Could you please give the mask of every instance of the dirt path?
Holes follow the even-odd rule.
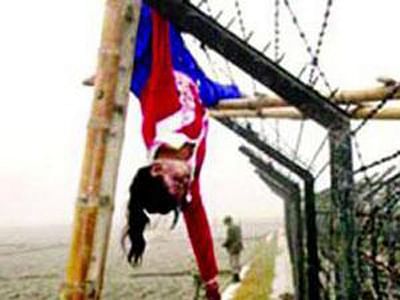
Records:
[[[237,283],[233,283],[229,284],[225,290],[223,291],[222,298],[221,300],[229,300],[233,299],[234,296],[241,284],[241,282]],[[246,277],[247,273],[250,269],[250,266],[252,262],[252,260],[250,260],[247,264],[242,267],[240,274],[240,278],[242,278],[242,279]],[[273,233],[269,233],[265,238],[265,242],[268,243],[272,240],[273,236]]]
[[[273,289],[269,299],[276,300],[280,299],[280,295],[287,293],[293,294],[293,287],[292,272],[286,236],[284,229],[280,229],[278,232],[278,250],[279,252],[275,260],[275,266],[274,271],[275,275],[273,283]]]
[[[236,292],[236,291],[240,286],[240,282],[238,283],[233,283],[229,284],[227,288],[224,291],[222,295],[222,299],[220,300],[228,300],[232,299]],[[242,267],[240,274],[240,277],[243,278],[247,275],[246,274],[250,268],[250,263]]]

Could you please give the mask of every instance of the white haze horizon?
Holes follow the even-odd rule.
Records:
[[[0,5],[0,34],[2,38],[0,61],[1,99],[0,132],[3,142],[0,152],[0,227],[71,225],[73,218],[75,201],[77,193],[93,90],[82,86],[81,81],[95,70],[97,53],[105,1],[61,1],[40,0],[17,2],[4,1]],[[321,66],[334,86],[343,89],[356,89],[377,86],[376,77],[384,75],[400,80],[400,44],[395,37],[400,26],[400,3],[393,0],[375,1],[334,1],[320,60]],[[257,176],[246,158],[236,150],[244,142],[217,122],[212,121],[208,139],[207,157],[202,174],[202,187],[205,205],[212,223],[218,223],[227,213],[239,220],[283,220],[283,203]],[[137,100],[132,98],[129,105],[123,151],[116,194],[114,219],[117,226],[123,222],[130,181],[136,169],[146,162],[146,156],[140,133],[140,115]],[[359,138],[366,163],[400,148],[397,135],[398,121],[372,122],[364,129]],[[252,6],[253,1],[242,2],[246,26],[256,31],[253,43],[260,45],[273,38],[273,2]],[[294,74],[308,58],[303,45],[285,11],[282,7],[282,38],[281,51],[287,53],[282,65]],[[304,29],[315,43],[321,23],[325,3],[314,0],[305,3],[292,1]],[[315,150],[325,132],[311,122],[307,122],[306,141],[300,150],[305,158]],[[283,120],[280,124],[284,141],[294,149],[299,122]],[[244,92],[251,94],[251,83],[245,75],[237,78]],[[209,0],[217,12],[226,5],[224,1]],[[317,190],[327,187],[328,174],[318,182]],[[208,73],[213,74],[202,56],[199,60]],[[229,17],[229,7],[225,7],[223,21]],[[320,163],[328,157],[325,152]],[[355,167],[359,164],[355,155]],[[192,46],[194,53],[200,51]],[[272,50],[267,54],[273,58]]]

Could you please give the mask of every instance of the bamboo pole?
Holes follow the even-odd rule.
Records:
[[[217,118],[220,117],[243,118],[260,118],[283,119],[293,119],[295,120],[304,119],[304,116],[296,108],[292,107],[282,107],[278,108],[250,109],[232,109],[210,110],[210,115]],[[387,107],[381,109],[375,114],[374,114],[372,119],[379,120],[400,120],[400,107]],[[352,119],[363,119],[367,117],[372,112],[374,108],[370,106],[366,106],[357,109],[349,113]]]
[[[124,129],[129,93],[129,87],[133,63],[132,56],[135,44],[141,4],[141,0],[107,0],[104,18],[96,75],[96,80],[91,114],[87,130],[87,137],[75,214],[69,258],[67,265],[65,282],[61,285],[60,300],[73,300],[100,299],[103,281],[103,276],[110,232],[114,198],[117,175],[124,134]]]
[[[333,102],[337,104],[360,104],[382,100],[393,91],[394,84],[393,84],[376,87],[368,89],[358,90],[339,91],[330,98],[328,95],[324,95]],[[233,101],[228,100],[222,101],[215,107],[216,110],[239,109],[256,109],[276,107],[285,107],[289,106],[285,100],[278,96],[270,96],[261,94],[253,98],[249,97]],[[400,91],[393,96],[390,100],[400,99]]]

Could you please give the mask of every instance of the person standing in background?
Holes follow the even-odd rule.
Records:
[[[234,223],[231,216],[226,216],[223,221],[224,225],[227,227],[226,238],[222,246],[226,249],[229,255],[229,261],[233,276],[232,281],[235,282],[240,282],[240,272],[241,268],[240,259],[240,255],[243,249],[243,245],[242,238],[241,228],[239,225]]]

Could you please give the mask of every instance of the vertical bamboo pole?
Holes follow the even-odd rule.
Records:
[[[133,64],[133,56],[141,4],[141,0],[107,0],[105,12],[99,53],[94,96],[90,118],[87,130],[87,138],[78,196],[76,204],[70,254],[66,270],[66,277],[60,292],[60,300],[70,300],[100,299],[113,210],[114,197],[118,170],[124,134],[125,120],[129,95],[129,87]]]

